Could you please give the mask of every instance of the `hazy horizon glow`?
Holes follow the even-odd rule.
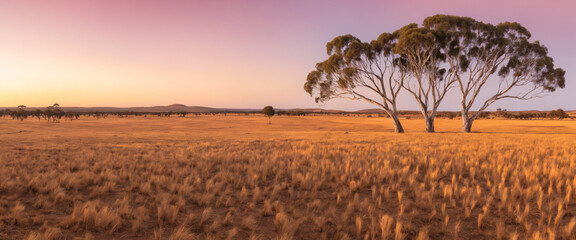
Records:
[[[497,23],[507,21],[518,21],[532,33],[532,38],[547,46],[556,66],[566,70],[566,89],[560,89],[546,97],[527,101],[504,101],[495,103],[491,109],[500,107],[512,110],[576,109],[576,86],[574,68],[576,64],[576,31],[572,30],[576,23],[572,12],[576,7],[576,2],[569,0],[540,1],[536,0],[478,1],[467,0],[399,1],[267,1],[211,1],[181,0],[159,1],[147,0],[131,1],[93,0],[80,1],[64,0],[48,1],[31,0],[0,2],[0,27],[4,35],[0,38],[0,107],[12,107],[22,104],[32,107],[48,106],[58,102],[61,106],[102,106],[123,107],[180,104],[200,106],[238,108],[260,108],[268,104],[278,108],[298,108],[319,107],[348,110],[374,108],[369,104],[336,99],[324,105],[317,104],[303,89],[307,73],[314,69],[314,64],[326,58],[325,44],[338,35],[352,34],[365,41],[375,39],[380,33],[393,31],[411,22],[421,23],[424,18],[437,14],[448,14],[471,17],[484,22]],[[458,94],[454,93],[443,102],[440,110],[458,110]],[[418,109],[413,99],[404,96],[400,109]]]

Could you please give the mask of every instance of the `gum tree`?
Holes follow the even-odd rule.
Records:
[[[316,69],[308,74],[304,88],[311,96],[316,95],[315,102],[324,102],[334,98],[340,98],[366,101],[384,110],[394,123],[395,132],[400,133],[405,132],[398,116],[397,102],[399,93],[404,80],[407,75],[405,59],[393,52],[393,48],[397,42],[397,36],[387,33],[383,33],[375,40],[370,43],[366,43],[351,35],[338,36],[326,45],[328,57],[325,61],[316,64]]]
[[[16,119],[22,121],[27,118],[26,106],[24,105],[19,105],[17,108],[15,116],[16,116]]]
[[[269,121],[269,124],[271,124],[271,117],[276,113],[274,108],[271,106],[265,106],[262,111],[263,114],[268,117]]]
[[[424,27],[441,33],[445,39],[440,47],[442,52],[446,53],[446,61],[450,67],[450,71],[454,73],[461,96],[461,113],[463,121],[463,132],[470,132],[474,120],[494,102],[503,99],[516,99],[525,100],[540,96],[546,92],[552,92],[558,87],[563,88],[565,84],[564,70],[554,67],[553,59],[548,56],[547,48],[537,41],[530,42],[531,33],[517,22],[506,22],[495,25],[480,22],[470,18],[445,15],[435,15],[424,20]],[[495,86],[495,89],[489,89],[488,97],[479,101],[480,91],[491,85]],[[480,106],[475,112],[471,112],[476,102]]]
[[[53,104],[53,105],[46,108],[45,113],[47,117],[47,119],[49,122],[51,118],[53,122],[58,122],[64,115],[64,113],[58,103]]]
[[[421,27],[414,23],[405,26],[395,32],[399,39],[393,50],[407,59],[406,63],[410,76],[403,84],[403,88],[412,95],[417,102],[419,106],[425,122],[427,132],[434,132],[434,119],[440,104],[455,81],[453,72],[446,72],[446,69],[442,67],[445,60],[445,55],[441,52],[439,47],[444,40],[442,34],[433,30]]]

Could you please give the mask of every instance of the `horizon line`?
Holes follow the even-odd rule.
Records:
[[[64,106],[60,105],[61,108],[84,108],[88,109],[95,108],[107,108],[120,109],[143,108],[156,108],[161,107],[166,108],[170,107],[203,108],[207,108],[217,110],[260,110],[260,108],[242,107],[214,107],[195,105],[188,105],[175,103],[175,104],[164,105],[142,106],[119,107],[113,106],[93,106],[89,107],[83,106]],[[384,111],[383,109],[375,107],[373,108],[366,108],[351,110],[334,109],[330,109],[319,107],[293,107],[287,108],[281,107],[274,109],[283,110],[297,110],[301,109],[314,110],[335,111],[346,112],[356,112],[370,110],[379,110]],[[557,110],[558,109],[540,110],[509,110],[502,108],[504,110],[511,112],[541,112]],[[440,110],[436,112],[460,112],[459,108],[458,110]],[[418,109],[400,109],[399,111],[411,111],[422,112]],[[50,106],[34,107],[30,107],[26,106],[27,109],[40,109],[45,108]],[[17,106],[13,107],[0,107],[0,110],[9,109],[14,109],[19,107]],[[575,112],[576,109],[565,110],[563,111],[571,112]],[[490,111],[485,110],[485,112],[493,112],[497,110]]]

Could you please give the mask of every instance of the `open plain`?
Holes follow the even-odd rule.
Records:
[[[461,120],[436,119],[436,133],[425,133],[423,119],[402,120],[407,134],[394,134],[390,118],[329,116],[273,117],[271,126],[264,116],[191,116],[184,118],[139,117],[94,119],[90,118],[52,123],[30,119],[23,121],[0,119],[0,239],[361,239],[574,239],[576,228],[576,120],[477,120],[470,134],[460,133]]]

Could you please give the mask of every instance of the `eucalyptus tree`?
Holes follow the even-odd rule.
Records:
[[[38,109],[37,109],[31,114],[39,120],[41,120],[41,118],[43,114],[42,110]]]
[[[271,106],[265,106],[262,111],[263,114],[268,117],[269,121],[269,124],[271,124],[271,117],[276,113],[274,108]]]
[[[27,118],[26,106],[24,105],[19,105],[15,113],[16,119],[22,121],[26,118]]]
[[[418,104],[425,121],[427,132],[434,132],[434,120],[438,109],[442,101],[455,81],[453,72],[447,71],[443,66],[445,59],[445,55],[439,48],[444,40],[442,34],[434,30],[421,27],[414,23],[402,27],[394,33],[398,36],[398,42],[393,49],[396,53],[403,55],[406,59],[407,69],[411,76],[404,81],[403,88],[413,96]]]
[[[445,53],[446,61],[454,75],[461,94],[461,113],[463,121],[463,132],[470,132],[474,120],[494,102],[503,99],[516,99],[525,100],[540,96],[546,92],[552,92],[558,87],[563,88],[565,84],[564,70],[554,67],[553,59],[548,56],[547,48],[537,41],[529,42],[531,35],[529,31],[518,23],[512,22],[505,22],[494,25],[477,21],[471,18],[446,15],[435,15],[424,20],[424,27],[442,34],[444,40],[440,48]],[[472,112],[472,108],[478,99],[480,91],[492,85],[494,87],[485,99],[479,101],[479,108]]]
[[[58,122],[64,115],[64,113],[58,103],[56,103],[51,106],[47,107],[45,113],[47,117],[47,118],[49,122],[51,118],[53,122]]]
[[[355,100],[362,100],[377,106],[386,112],[394,122],[395,132],[400,133],[405,132],[398,116],[397,101],[400,90],[407,73],[405,64],[406,60],[392,50],[397,41],[397,36],[389,33],[382,33],[377,40],[366,43],[351,35],[344,35],[336,37],[326,45],[328,57],[325,61],[316,64],[316,69],[308,74],[304,89],[311,95],[317,95],[316,102],[324,102],[334,98],[341,98]]]

